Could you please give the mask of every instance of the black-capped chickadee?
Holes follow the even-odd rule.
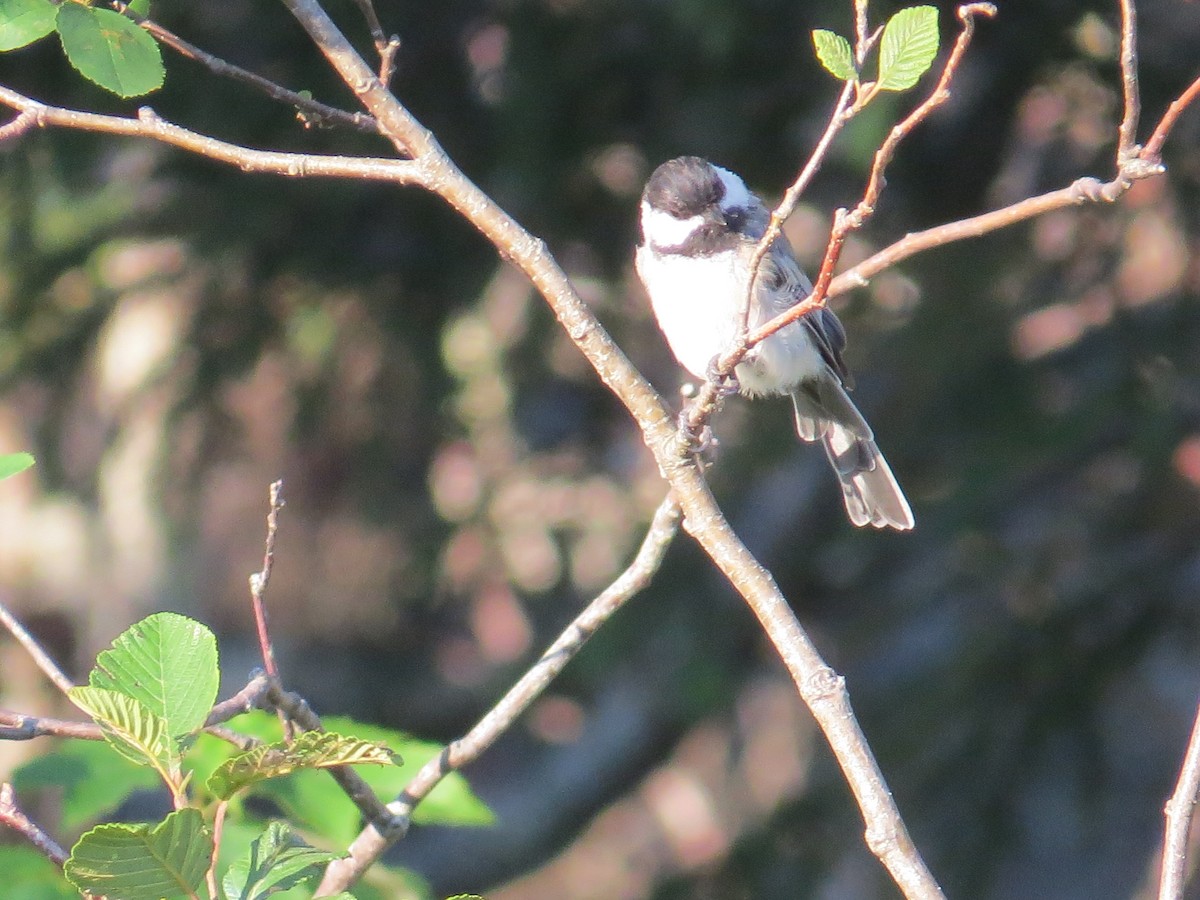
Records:
[[[749,191],[740,177],[699,157],[687,156],[665,162],[654,171],[644,190],[641,203],[642,242],[636,253],[636,268],[649,296],[657,322],[678,361],[697,378],[705,379],[715,358],[732,348],[739,326],[739,311],[746,295],[752,256],[769,223],[769,213],[761,200]],[[873,431],[845,392],[853,383],[841,355],[846,342],[844,328],[832,311],[822,308],[783,328],[754,347],[734,370],[740,392],[748,396],[789,394],[794,404],[797,433],[805,442],[820,440],[840,481],[849,518],[854,524],[910,530],[915,522],[909,504],[873,438]],[[753,330],[802,300],[813,290],[785,238],[774,241],[758,271],[749,308],[748,327]]]

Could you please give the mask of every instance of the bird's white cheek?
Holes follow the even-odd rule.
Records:
[[[642,220],[644,235],[649,243],[662,247],[678,246],[688,239],[695,231],[703,225],[703,217],[695,216],[685,219],[678,219],[663,211],[652,209],[648,204],[642,203]]]

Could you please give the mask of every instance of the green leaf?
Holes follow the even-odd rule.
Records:
[[[348,846],[361,828],[361,813],[328,775],[314,771],[298,771],[288,777],[259,782],[250,787],[250,795],[268,798],[283,810],[292,824],[336,847]],[[358,773],[384,801],[389,801],[399,794],[424,764],[442,752],[444,745],[416,739],[405,733],[343,717],[330,716],[322,719],[326,727],[337,733],[387,745],[402,754],[403,762],[401,766],[368,766],[358,769]],[[413,817],[414,823],[466,826],[489,825],[495,820],[494,814],[472,791],[462,773],[451,772],[416,809]],[[239,716],[226,724],[235,731],[272,741],[281,739],[278,718],[260,711]],[[230,756],[229,745],[212,739],[212,754]],[[197,767],[194,782],[201,782],[205,769]],[[198,746],[209,740],[203,737]]]
[[[917,6],[900,10],[887,23],[881,40],[878,85],[881,90],[900,91],[910,89],[930,67],[937,54],[939,46],[938,19],[937,8],[930,6]]]
[[[89,7],[68,0],[58,7],[56,22],[64,52],[73,66],[85,77],[113,93],[126,98],[143,95],[161,87],[164,79],[164,71],[159,47],[151,36],[131,20],[112,10]]]
[[[849,81],[857,79],[858,75],[854,62],[852,49],[847,39],[832,31],[817,29],[812,32],[813,42],[818,59],[827,72],[840,80]]]
[[[75,831],[94,822],[104,814],[116,808],[134,791],[154,789],[161,786],[156,772],[143,764],[135,765],[104,742],[74,740],[63,742],[53,751],[21,765],[13,774],[14,787],[20,792],[42,788],[52,788],[61,793],[61,824],[65,830]]]
[[[179,763],[178,749],[168,733],[165,721],[149,711],[135,699],[114,691],[92,687],[73,687],[68,692],[68,698],[96,721],[113,747],[130,761],[145,765],[148,761],[169,785],[174,782]]]
[[[43,37],[54,30],[57,7],[49,0],[0,0],[0,51],[6,51],[25,46]]]
[[[30,453],[21,453],[0,455],[0,480],[4,479],[23,471],[34,465],[35,459]],[[0,25],[0,37],[3,33],[3,25]],[[4,4],[5,0],[0,0],[0,4]]]
[[[93,829],[80,837],[64,867],[65,875],[79,890],[122,900],[157,900],[197,894],[211,860],[212,838],[199,811],[189,807],[170,814],[158,825],[104,824]]]
[[[135,624],[114,641],[111,648],[100,653],[88,682],[94,687],[115,691],[136,699],[146,709],[166,722],[169,736],[180,738],[198,730],[204,723],[216,698],[219,684],[218,657],[215,638],[207,627],[187,617],[173,613],[157,613]]]
[[[223,879],[222,885],[228,898],[241,900],[257,900],[306,882],[320,873],[323,867],[340,855],[311,847],[295,836],[286,823],[272,822],[258,839],[253,842],[246,857],[232,864]]]
[[[290,774],[298,770],[362,764],[395,765],[396,757],[386,746],[330,732],[305,732],[290,744],[282,741],[256,747],[227,761],[216,769],[205,786],[219,799],[227,799],[239,790],[264,780]]]
[[[151,4],[149,0],[131,0],[127,4],[128,10],[138,16],[145,18],[149,17]]]

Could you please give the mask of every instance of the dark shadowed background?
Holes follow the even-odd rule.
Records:
[[[664,488],[630,418],[599,383],[528,284],[446,207],[412,189],[246,175],[162,146],[86,134],[38,133],[0,147],[0,452],[34,451],[37,469],[0,485],[0,591],[77,678],[114,636],[147,612],[172,608],[210,623],[220,635],[227,689],[239,686],[255,663],[245,578],[260,565],[268,482],[282,476],[287,500],[268,600],[285,680],[322,712],[351,714],[445,741],[463,733],[629,558]],[[1200,693],[1200,152],[1200,115],[1193,109],[1167,144],[1168,177],[1138,184],[1117,206],[1074,209],[908,261],[835,304],[848,329],[857,396],[916,511],[915,532],[879,534],[850,527],[821,453],[795,442],[785,402],[731,400],[715,425],[723,446],[710,478],[735,527],[773,572],[828,660],[846,676],[856,709],[918,846],[952,897],[1141,897],[1155,880],[1162,818]],[[684,536],[652,586],[611,622],[521,722],[465,774],[500,817],[490,829],[415,829],[390,858],[428,877],[434,896],[470,889],[495,898],[861,898],[898,896],[861,841],[862,823],[836,767],[749,612]],[[403,37],[394,89],[467,172],[548,245],[633,361],[673,399],[681,376],[657,334],[631,265],[638,193],[650,169],[669,156],[697,153],[735,170],[772,200],[791,182],[823,127],[838,87],[813,61],[811,28],[851,29],[849,0],[456,0],[379,5],[385,27]],[[900,150],[877,219],[847,247],[848,264],[912,231],[1111,171],[1117,117],[1115,2],[1007,2],[978,34],[949,103]],[[153,16],[211,52],[331,103],[351,104],[281,7],[235,0],[189,5],[163,0]],[[163,117],[248,146],[334,152],[386,152],[365,136],[300,128],[289,110],[169,56],[166,90],[147,99]],[[809,267],[819,258],[833,208],[856,201],[872,150],[914,95],[884,97],[843,135],[787,232]],[[1144,0],[1141,73],[1149,124],[1200,69],[1200,4]],[[134,108],[84,83],[49,41],[0,57],[0,82],[51,103],[129,114]],[[0,706],[67,714],[14,644],[0,640]],[[353,4],[340,0],[329,11],[367,48]],[[0,773],[40,749],[0,745]],[[879,22],[900,4],[874,4]]]

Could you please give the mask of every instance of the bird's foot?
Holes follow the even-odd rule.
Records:
[[[720,356],[715,356],[709,361],[706,371],[706,379],[715,385],[719,394],[723,398],[736,394],[740,391],[740,383],[737,377],[733,372],[723,374],[719,369]]]

